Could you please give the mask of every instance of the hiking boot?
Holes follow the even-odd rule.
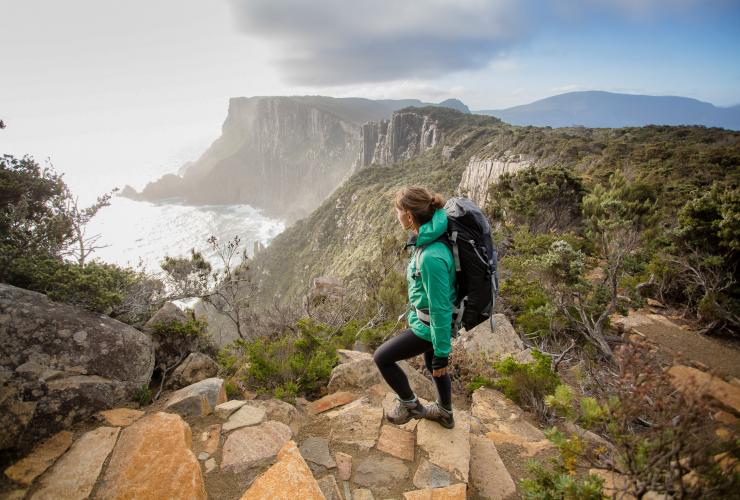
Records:
[[[412,402],[408,402],[402,401],[397,395],[396,397],[394,406],[386,415],[387,420],[397,425],[403,424],[413,419],[419,419],[423,417],[423,411],[424,407],[417,398]]]
[[[424,410],[423,417],[430,420],[436,421],[444,427],[449,429],[453,428],[455,424],[453,414],[453,412],[445,409],[438,402],[434,402],[424,406]]]

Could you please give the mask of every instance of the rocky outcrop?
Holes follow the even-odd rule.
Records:
[[[359,166],[378,165],[387,165],[398,161],[410,159],[437,145],[441,140],[442,135],[438,122],[426,114],[410,110],[403,110],[393,114],[390,120],[385,120],[367,123],[362,126],[362,145],[358,160]]]
[[[469,161],[468,165],[464,172],[458,188],[458,192],[474,201],[480,207],[485,207],[488,200],[488,189],[490,185],[495,182],[504,174],[513,174],[519,171],[527,168],[533,165],[533,159],[525,157],[524,155],[515,155],[511,156],[503,156],[495,158],[480,158],[476,156],[472,156]]]
[[[217,376],[218,370],[218,365],[215,361],[205,354],[196,352],[189,355],[181,364],[177,366],[173,372],[169,382],[169,386],[175,388],[179,388],[202,381],[204,379]]]
[[[206,379],[178,390],[171,395],[165,404],[165,409],[171,412],[177,413],[184,416],[204,416],[209,415],[213,412],[215,407],[227,401],[227,397],[225,392],[223,379],[213,377]]]
[[[112,408],[131,399],[138,388],[149,383],[154,365],[154,350],[151,340],[146,334],[106,316],[50,300],[44,295],[0,283],[0,426],[3,430],[0,436],[0,449],[28,447],[41,438],[48,436],[102,410]]]

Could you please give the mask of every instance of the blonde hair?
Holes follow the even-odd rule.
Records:
[[[445,199],[443,195],[439,193],[435,193],[421,186],[410,186],[398,190],[395,195],[395,206],[400,209],[409,211],[417,225],[420,226],[432,219],[436,209],[445,207]]]

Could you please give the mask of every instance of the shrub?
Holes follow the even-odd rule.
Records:
[[[551,361],[548,356],[535,350],[531,353],[535,361],[531,363],[521,363],[510,357],[494,363],[494,369],[502,376],[493,384],[508,397],[525,408],[533,410],[540,416],[545,415],[544,397],[553,393],[559,383],[559,378],[551,367]]]
[[[141,407],[149,405],[152,401],[153,397],[153,393],[147,384],[144,384],[138,388],[134,395],[134,400],[138,402]]]

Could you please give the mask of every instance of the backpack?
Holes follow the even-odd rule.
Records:
[[[461,326],[469,330],[488,319],[491,323],[491,330],[495,330],[493,314],[499,286],[497,266],[497,251],[492,242],[489,222],[483,213],[472,200],[464,197],[456,197],[448,200],[444,207],[448,217],[448,231],[436,240],[445,243],[451,251],[455,262],[457,299],[454,305],[452,335],[456,336]],[[420,270],[419,261],[423,248],[416,252],[416,268]],[[428,311],[416,311],[423,316],[428,316]]]

